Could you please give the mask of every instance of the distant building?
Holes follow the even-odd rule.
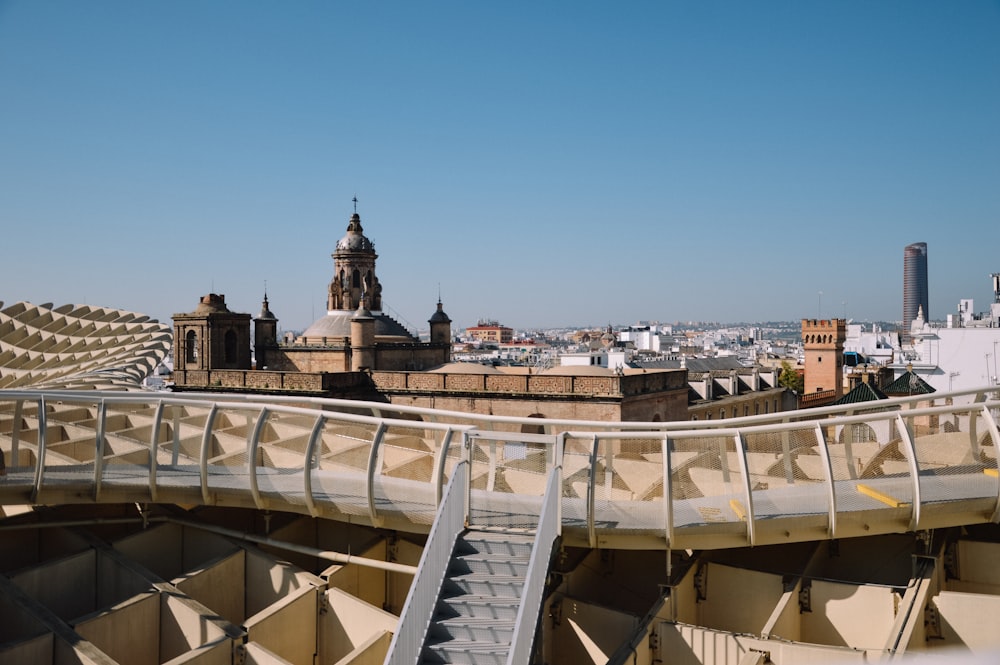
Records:
[[[927,243],[919,242],[906,246],[904,250],[903,295],[903,320],[904,342],[909,338],[907,332],[911,323],[918,316],[918,311],[922,308],[925,319],[929,320],[930,315],[928,297],[929,299],[927,252]]]
[[[290,342],[277,339],[277,319],[265,294],[260,315],[254,321],[256,367],[251,367],[250,342],[250,315],[230,312],[223,295],[214,294],[204,295],[194,312],[173,314],[175,341],[175,386],[180,389],[230,385],[239,382],[252,389],[259,380],[261,388],[291,387],[285,376],[240,378],[217,376],[209,378],[207,372],[225,370],[267,370],[273,373],[320,374],[384,370],[420,370],[445,364],[451,360],[451,321],[439,302],[429,321],[430,341],[422,342],[397,321],[382,311],[382,286],[376,274],[376,254],[374,244],[364,235],[359,214],[355,212],[350,219],[346,233],[337,243],[333,253],[334,275],[328,286],[328,311]],[[292,380],[290,384],[305,392],[323,390],[324,380],[318,379],[305,385],[299,380]]]
[[[476,326],[470,327],[466,329],[466,336],[471,339],[486,344],[493,345],[510,344],[513,340],[513,329],[502,325],[495,321],[479,321]]]
[[[803,408],[821,406],[831,403],[841,398],[844,393],[844,346],[847,334],[846,319],[817,320],[813,319],[802,319],[802,339],[805,357],[805,365],[803,396],[800,403]]]

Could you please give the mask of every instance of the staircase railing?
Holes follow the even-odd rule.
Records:
[[[464,529],[467,510],[466,504],[469,464],[463,460],[455,468],[450,479],[421,557],[417,572],[401,614],[399,623],[390,645],[386,665],[414,665],[418,663],[442,584],[446,574],[457,538]]]
[[[530,662],[531,651],[534,644],[554,542],[561,536],[562,519],[561,514],[562,465],[557,463],[551,471],[548,480],[534,543],[532,548],[523,587],[522,601],[519,607],[507,661],[507,665],[523,665]],[[561,450],[563,439],[561,435],[558,440],[556,460],[562,460]]]

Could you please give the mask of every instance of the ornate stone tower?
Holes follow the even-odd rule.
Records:
[[[355,310],[362,307],[372,312],[380,312],[382,307],[381,298],[381,286],[375,274],[375,264],[377,257],[373,243],[364,235],[360,217],[355,209],[348,226],[346,235],[339,240],[332,256],[334,260],[334,275],[328,287],[328,313],[340,310]]]
[[[202,298],[194,312],[174,314],[174,370],[250,369],[250,314],[233,313],[226,307],[224,295],[208,294]]]
[[[277,349],[278,345],[277,334],[277,327],[278,319],[269,309],[269,304],[266,292],[265,293],[260,314],[254,321],[254,344],[256,365],[255,369],[265,369],[268,365],[268,352]]]
[[[843,350],[846,339],[846,320],[842,319],[821,320],[811,319],[802,319],[802,336],[805,358],[804,396],[819,392],[835,391],[834,400],[843,396]]]

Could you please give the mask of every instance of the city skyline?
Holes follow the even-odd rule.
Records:
[[[782,3],[639,3],[621,8],[592,3],[497,6],[456,3],[352,5],[306,2],[290,7],[261,3],[9,3],[0,1],[0,220],[7,250],[0,264],[0,300],[106,305],[169,320],[209,292],[224,293],[232,310],[257,313],[265,290],[283,329],[301,329],[323,314],[335,243],[344,234],[354,203],[376,250],[386,309],[408,326],[424,328],[439,296],[458,327],[489,317],[515,328],[578,327],[643,320],[749,322],[841,317],[892,322],[902,314],[902,248],[917,241],[928,243],[930,310],[940,320],[967,297],[982,311],[992,299],[987,276],[999,270],[991,237],[1000,213],[1000,3]]]

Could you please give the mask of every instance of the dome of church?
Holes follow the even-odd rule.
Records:
[[[336,251],[363,252],[374,252],[374,245],[363,233],[359,215],[354,212],[347,229],[347,233],[336,243]]]
[[[317,320],[304,331],[301,336],[308,343],[315,343],[315,340],[326,338],[336,338],[349,337],[351,333],[351,320],[358,315],[357,311],[349,311],[343,310],[331,312]],[[378,341],[405,341],[410,342],[415,339],[404,326],[387,315],[380,313],[371,313],[374,323],[375,336]]]

